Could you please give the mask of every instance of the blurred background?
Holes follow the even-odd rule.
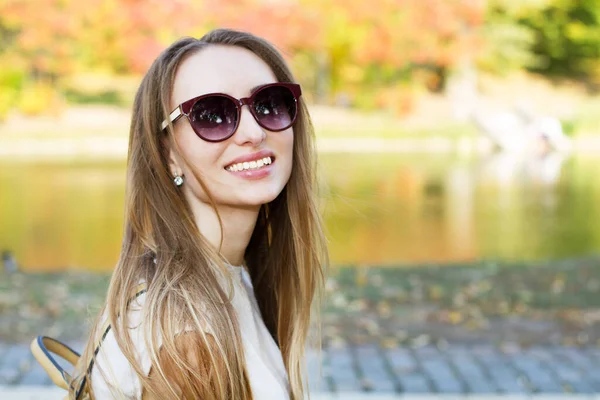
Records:
[[[284,53],[302,87],[315,124],[323,181],[323,209],[332,258],[324,310],[325,391],[458,392],[593,392],[600,391],[600,381],[589,374],[600,362],[600,121],[600,0],[175,0],[42,0],[34,1],[0,0],[0,265],[0,384],[49,383],[33,366],[25,344],[38,334],[48,334],[79,345],[87,332],[85,321],[95,315],[104,297],[110,273],[118,258],[122,236],[126,156],[131,104],[142,75],[162,49],[181,36],[199,37],[214,27],[227,27],[249,31],[270,40]],[[508,365],[498,377],[488,365]],[[472,371],[461,370],[471,359]],[[374,360],[370,367],[360,360]]]

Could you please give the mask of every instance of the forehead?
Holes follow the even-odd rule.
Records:
[[[176,75],[171,100],[173,109],[179,104],[189,99],[203,94],[219,92],[228,94],[237,98],[249,96],[252,88],[263,84],[277,82],[276,77],[268,65],[260,58],[249,50],[235,46],[211,45],[186,57],[179,66]]]

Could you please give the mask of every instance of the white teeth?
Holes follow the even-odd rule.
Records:
[[[228,171],[232,171],[234,172],[253,169],[257,169],[262,167],[266,165],[271,165],[272,161],[271,157],[265,157],[265,158],[253,161],[234,164],[226,168]]]

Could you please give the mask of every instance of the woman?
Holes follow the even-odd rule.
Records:
[[[98,318],[76,372],[71,397],[82,384],[95,398],[192,399],[303,399],[306,393],[303,357],[313,300],[317,298],[323,281],[327,250],[316,202],[314,133],[300,89],[280,54],[266,41],[247,33],[218,29],[199,39],[187,38],[175,42],[158,57],[145,76],[135,98],[129,143],[125,235],[119,261],[112,277],[104,310]],[[132,298],[140,282],[146,289]],[[102,341],[106,320],[112,325]]]

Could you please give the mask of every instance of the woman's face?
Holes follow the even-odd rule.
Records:
[[[231,138],[221,142],[208,142],[198,137],[184,116],[174,124],[175,134],[181,151],[190,164],[186,164],[183,159],[170,148],[171,174],[184,176],[183,190],[204,203],[209,203],[208,197],[191,172],[191,168],[198,172],[217,204],[238,207],[259,206],[275,199],[281,192],[288,181],[292,170],[293,142],[293,128],[278,132],[267,131],[258,125],[247,106],[243,106],[238,128]],[[171,101],[171,111],[186,100],[208,93],[224,93],[236,98],[249,97],[256,86],[277,82],[276,77],[265,62],[249,50],[232,46],[213,45],[187,57],[180,65],[176,74]],[[252,155],[258,152],[262,152],[253,159],[263,159],[265,154],[270,154],[273,162],[252,172],[246,171],[234,172],[226,169],[240,157]]]

